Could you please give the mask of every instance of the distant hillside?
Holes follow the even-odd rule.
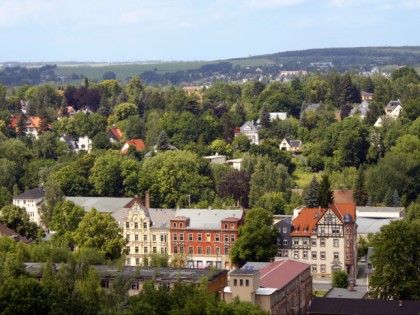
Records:
[[[126,82],[134,75],[139,75],[145,84],[162,86],[170,84],[176,85],[207,84],[220,80],[231,81],[241,81],[245,79],[251,79],[261,75],[265,76],[278,75],[280,70],[334,71],[343,72],[351,70],[362,71],[369,71],[376,67],[397,66],[407,66],[420,67],[420,46],[405,46],[403,47],[371,47],[314,49],[295,51],[289,51],[271,54],[225,60],[209,61],[187,61],[161,62],[157,61],[125,63],[59,62],[48,65],[37,63],[4,62],[0,74],[0,84],[11,86],[26,84],[34,85],[49,82],[59,84],[79,84],[86,78],[94,82],[99,82],[106,78],[114,78],[122,82]]]

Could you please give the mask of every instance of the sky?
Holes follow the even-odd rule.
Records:
[[[164,61],[208,61],[244,57],[288,51],[317,48],[384,46],[419,46],[420,14],[420,0],[187,0],[0,0],[0,61],[41,62],[61,61],[126,62],[159,60]]]

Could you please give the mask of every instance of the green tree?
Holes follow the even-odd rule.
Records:
[[[165,131],[161,131],[157,139],[156,145],[157,147],[155,148],[159,151],[162,151],[169,150],[170,146],[169,140],[167,135]]]
[[[418,203],[413,202],[407,207],[406,211],[406,215],[405,218],[408,222],[412,222],[413,220],[420,219],[420,204]]]
[[[285,214],[286,204],[286,202],[283,196],[283,193],[279,192],[279,193],[270,192],[265,194],[256,202],[256,206],[262,208],[269,210],[271,213],[276,214]]]
[[[115,122],[127,119],[131,116],[137,115],[139,114],[137,106],[133,103],[126,102],[118,105],[114,108],[114,114],[113,118]]]
[[[355,202],[357,206],[364,206],[366,205],[368,200],[368,196],[366,186],[364,172],[364,170],[362,166],[360,166],[357,172],[357,177],[354,183],[353,188],[353,199]]]
[[[319,206],[322,208],[326,208],[331,204],[333,203],[334,199],[333,192],[331,189],[331,185],[329,180],[329,176],[327,174],[323,174],[325,175],[322,175],[321,180],[319,185],[318,194]]]
[[[348,286],[348,276],[346,272],[342,270],[341,270],[333,273],[332,282],[332,287],[341,288],[347,288]]]
[[[269,261],[276,255],[277,249],[276,243],[277,237],[277,232],[274,226],[272,225],[273,221],[273,215],[270,211],[260,208],[256,208],[247,212],[244,225],[240,226],[238,232],[239,236],[232,247],[230,253],[233,263],[241,265],[248,261]]]
[[[122,236],[122,231],[118,228],[118,223],[110,214],[98,212],[96,209],[92,208],[82,219],[74,233],[73,237],[76,245],[81,248],[97,248],[105,253],[106,258],[114,260],[120,257],[122,252],[123,247],[126,243],[126,241]]]
[[[420,239],[420,221],[416,220],[409,222],[402,220],[390,221],[390,224],[383,226],[378,234],[376,234],[372,241],[374,252],[372,259],[372,263],[375,268],[373,273],[369,282],[372,294],[374,298],[382,299],[405,300],[420,300],[420,253],[419,249]]]
[[[261,112],[260,118],[260,122],[262,127],[267,129],[270,128],[271,122],[270,116],[270,112],[267,106],[265,105],[264,105]]]
[[[41,217],[44,224],[48,227],[50,223],[53,218],[54,209],[56,205],[64,200],[64,195],[61,189],[59,184],[55,181],[53,177],[50,177],[47,182],[45,186],[45,203],[41,207]]]
[[[122,181],[120,164],[123,157],[114,152],[110,151],[96,159],[90,174],[89,178],[89,182],[92,184],[99,196],[117,196],[121,195],[122,185]]]
[[[80,206],[75,205],[74,202],[68,200],[63,202],[59,202],[54,208],[54,212],[49,227],[54,231],[53,238],[56,239],[65,241],[67,244],[72,245],[73,243],[73,233],[77,228],[79,224],[82,220],[84,216],[84,208]]]
[[[9,204],[11,204],[12,200],[12,195],[9,190],[5,187],[4,186],[0,186],[0,209]]]
[[[319,198],[318,194],[319,188],[319,184],[316,177],[314,176],[313,176],[309,185],[304,191],[303,196],[303,200],[308,208],[317,208],[319,205]]]
[[[31,239],[37,239],[40,234],[40,230],[34,222],[30,222],[29,217],[25,209],[14,205],[6,205],[1,209],[0,222],[4,224],[11,229],[14,230],[19,234]]]

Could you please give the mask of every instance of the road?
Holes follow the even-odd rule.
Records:
[[[367,291],[367,281],[365,271],[365,264],[361,263],[358,263],[357,268],[358,272],[356,280],[356,289],[359,290],[363,291]],[[313,278],[313,290],[317,290],[327,291],[332,287],[330,278],[314,277]]]

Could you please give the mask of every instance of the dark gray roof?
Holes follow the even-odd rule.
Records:
[[[324,297],[329,298],[340,298],[357,299],[361,299],[365,296],[367,292],[362,290],[358,290],[356,289],[352,291],[345,288],[331,288]]]
[[[16,199],[37,199],[44,198],[45,194],[45,188],[43,187],[39,187],[28,190],[27,190],[21,194],[13,198]]]
[[[231,271],[230,275],[253,275],[259,273],[259,270],[257,269],[237,269],[232,271]]]
[[[402,306],[398,300],[371,300],[367,299],[329,298],[316,298],[313,299],[309,309],[309,314],[335,314],[333,315],[342,314],[376,315],[388,315],[411,314],[418,314],[420,311],[420,301],[402,301]]]

